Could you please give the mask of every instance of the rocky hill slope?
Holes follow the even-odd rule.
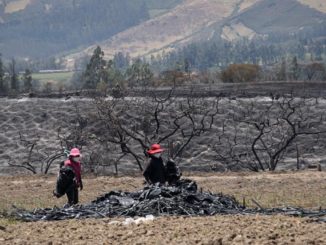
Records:
[[[119,52],[129,53],[132,57],[141,56],[149,56],[179,48],[187,44],[198,41],[208,40],[214,37],[221,38],[231,41],[237,40],[244,37],[250,39],[256,37],[263,37],[273,33],[282,34],[291,32],[296,33],[314,27],[326,24],[326,3],[323,1],[314,1],[304,0],[300,1],[292,0],[235,0],[225,1],[219,0],[215,1],[203,0],[185,0],[165,14],[158,17],[141,23],[120,33],[105,41],[97,43],[82,51],[69,56],[69,60],[74,60],[85,55],[90,55],[94,49],[96,45],[100,45],[109,59],[114,53]]]
[[[45,57],[49,55],[57,55],[61,53],[88,46],[95,42],[105,40],[118,33],[160,14],[162,10],[166,10],[176,5],[181,0],[168,0],[163,3],[157,0],[135,0],[131,1],[127,0],[114,0],[110,1],[96,0],[91,1],[86,0],[0,0],[0,53],[10,58],[14,56],[19,57]]]
[[[218,37],[226,40],[233,41],[243,37],[249,38],[262,37],[271,33],[285,33],[301,31],[325,24],[326,18],[326,2],[322,0],[192,0],[168,0],[164,1],[154,0],[137,0],[133,1],[123,0],[106,1],[100,0],[91,1],[85,0],[0,0],[0,52],[6,57],[45,57],[51,55],[71,54],[66,56],[68,66],[72,67],[76,59],[83,56],[92,54],[95,45],[101,45],[107,57],[112,57],[113,53],[120,52],[129,53],[131,57],[153,55],[178,48],[190,43]]]

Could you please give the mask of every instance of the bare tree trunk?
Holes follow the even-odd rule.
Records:
[[[300,165],[299,152],[299,148],[297,144],[296,145],[296,154],[297,166],[297,170],[300,170]]]

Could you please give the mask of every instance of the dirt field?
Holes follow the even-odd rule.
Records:
[[[150,221],[128,225],[124,224],[125,218],[114,218],[60,221],[56,222],[46,222],[24,223],[9,219],[0,218],[0,244],[141,244],[326,244],[326,223],[316,223],[306,219],[281,216],[262,216],[258,215],[248,216],[217,216],[207,217],[160,217]],[[309,208],[326,208],[326,172],[307,172],[286,173],[266,173],[216,174],[212,175],[191,173],[186,176],[195,180],[204,191],[221,192],[234,195],[241,203],[244,197],[248,206],[254,206],[250,199],[254,199],[265,207],[298,206]],[[55,183],[55,176],[27,176],[23,177],[1,177],[0,182],[0,211],[10,211],[13,205],[29,209],[43,207],[62,206],[66,201],[65,197],[56,200],[51,194]],[[142,178],[138,176],[134,177],[99,177],[85,176],[84,181],[84,189],[80,194],[81,203],[89,202],[99,195],[112,190],[135,190],[142,187]]]

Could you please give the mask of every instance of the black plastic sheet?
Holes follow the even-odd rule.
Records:
[[[12,214],[15,218],[24,221],[57,220],[90,218],[117,217],[145,217],[146,215],[163,216],[169,215],[194,216],[226,214],[263,214],[268,215],[277,214],[281,214],[300,217],[308,217],[315,221],[322,222],[326,222],[326,210],[307,210],[300,208],[295,208],[291,207],[266,209],[262,208],[252,209],[248,209],[239,204],[235,198],[231,196],[221,194],[214,194],[207,192],[198,192],[196,183],[188,179],[179,181],[176,186],[164,186],[156,185],[148,186],[136,192],[132,192],[112,191],[100,196],[89,204],[72,206],[67,208],[58,208],[58,207],[42,209],[38,209],[31,211],[16,209]]]

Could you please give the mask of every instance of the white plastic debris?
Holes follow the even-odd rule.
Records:
[[[127,218],[126,220],[122,222],[124,225],[137,224],[142,223],[146,223],[150,221],[154,220],[154,216],[152,215],[146,215],[145,217],[141,217],[136,219],[131,218]]]

